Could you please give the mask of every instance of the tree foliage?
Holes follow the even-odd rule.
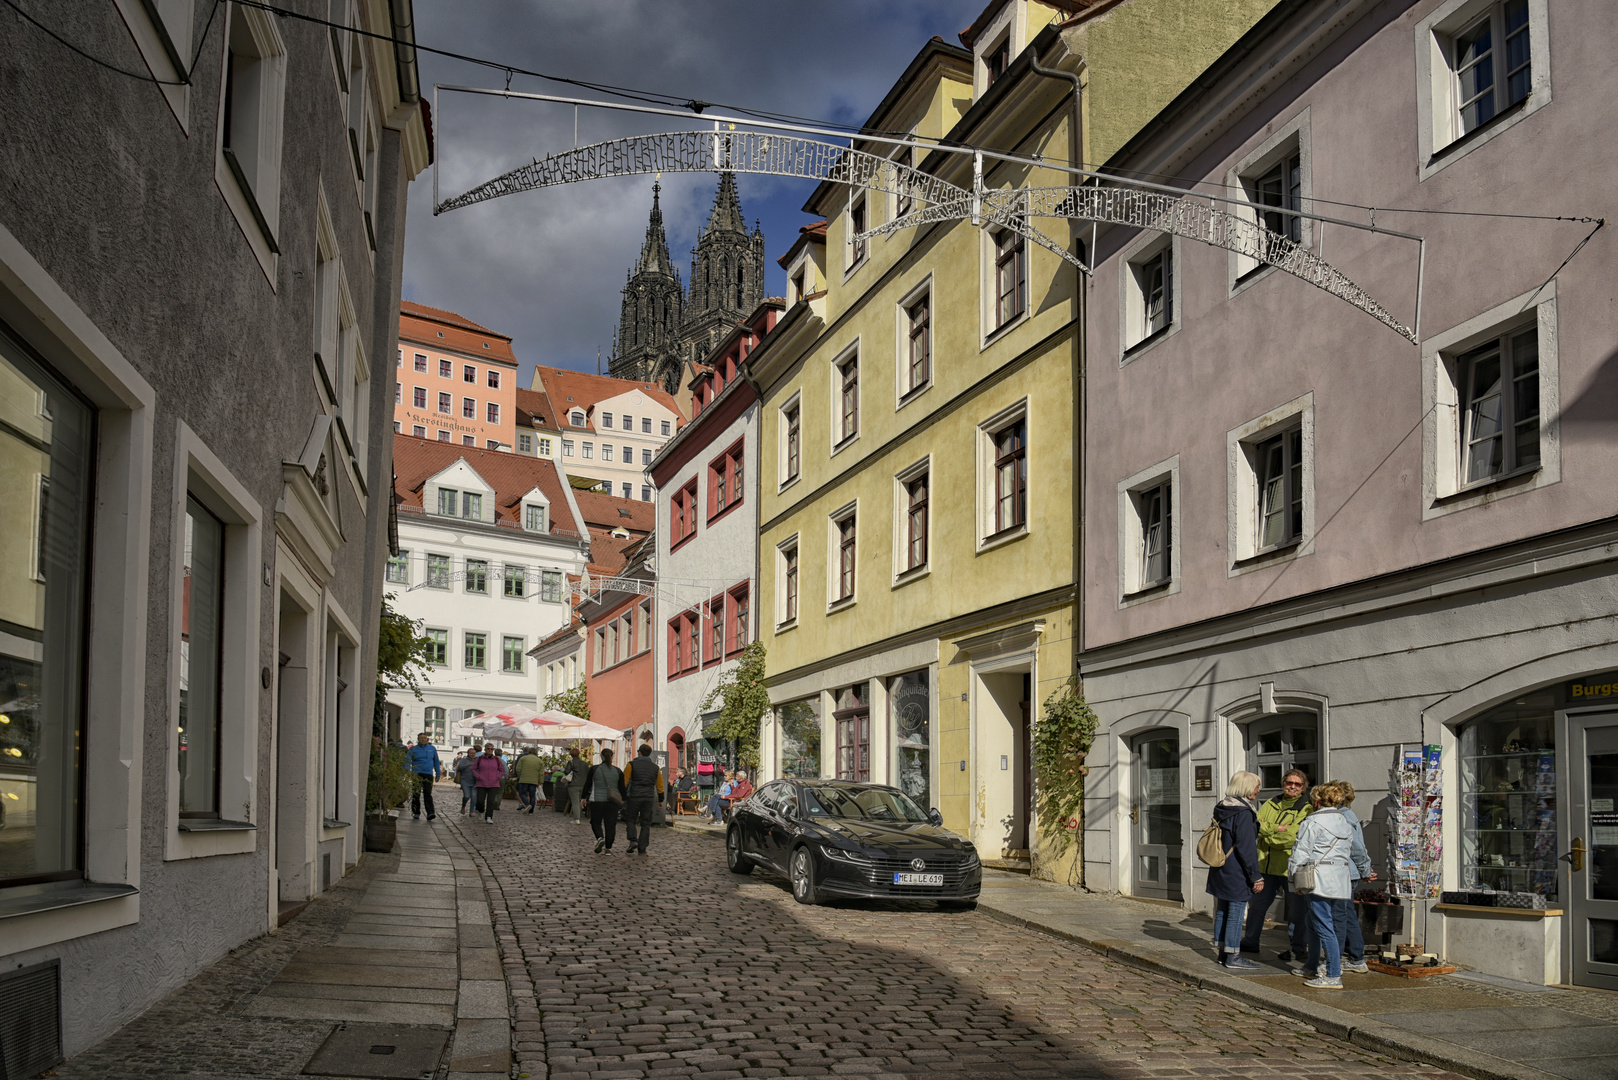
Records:
[[[1041,843],[1042,854],[1050,858],[1060,858],[1072,845],[1077,832],[1083,828],[1083,803],[1086,777],[1090,771],[1084,761],[1096,735],[1098,720],[1083,698],[1079,680],[1075,675],[1045,701],[1043,713],[1033,731],[1033,764],[1035,772],[1037,810],[1047,844]],[[1070,820],[1077,823],[1077,828],[1069,828]]]
[[[431,671],[432,642],[424,635],[422,623],[394,610],[391,604],[394,594],[387,594],[382,602],[378,640],[377,680],[387,688],[409,690],[418,700],[422,699],[421,684],[427,681]]]
[[[771,708],[769,693],[764,683],[766,650],[762,640],[755,640],[743,651],[738,666],[724,673],[702,703],[703,710],[711,709],[716,702],[720,705],[719,716],[704,726],[703,736],[712,739],[736,740],[738,746],[738,758],[741,763],[755,769],[759,762],[760,720]]]
[[[586,685],[581,683],[575,687],[550,694],[544,699],[543,709],[556,709],[585,720],[591,719]]]

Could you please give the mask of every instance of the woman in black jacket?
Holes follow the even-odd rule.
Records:
[[[1214,936],[1217,961],[1228,969],[1244,971],[1263,971],[1263,966],[1240,956],[1240,944],[1248,899],[1264,887],[1257,849],[1258,822],[1255,801],[1261,787],[1261,777],[1246,771],[1239,771],[1232,776],[1225,790],[1225,796],[1215,806],[1213,818],[1221,827],[1221,844],[1226,853],[1224,865],[1209,868],[1206,891],[1216,899]]]

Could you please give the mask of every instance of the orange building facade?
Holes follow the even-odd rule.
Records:
[[[484,449],[512,451],[515,435],[518,364],[509,337],[493,331],[455,313],[405,301],[401,305],[395,396],[394,432]]]

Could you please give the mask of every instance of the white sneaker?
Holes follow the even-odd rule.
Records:
[[[1290,974],[1307,979],[1312,979],[1316,977],[1317,973],[1316,968],[1297,966],[1289,969]]]
[[[1340,978],[1334,978],[1327,976],[1321,976],[1309,980],[1304,985],[1309,988],[1324,989],[1343,989],[1343,985]]]
[[[1344,962],[1341,966],[1341,970],[1345,972],[1362,973],[1369,973],[1369,968],[1366,962],[1362,961],[1357,963]]]

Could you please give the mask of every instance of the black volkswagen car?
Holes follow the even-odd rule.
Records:
[[[797,902],[813,905],[834,897],[935,900],[947,908],[974,909],[981,889],[982,865],[971,843],[943,828],[938,810],[924,811],[896,787],[840,780],[776,780],[733,809],[726,840],[727,860],[732,873],[747,874],[758,864],[787,876]]]

